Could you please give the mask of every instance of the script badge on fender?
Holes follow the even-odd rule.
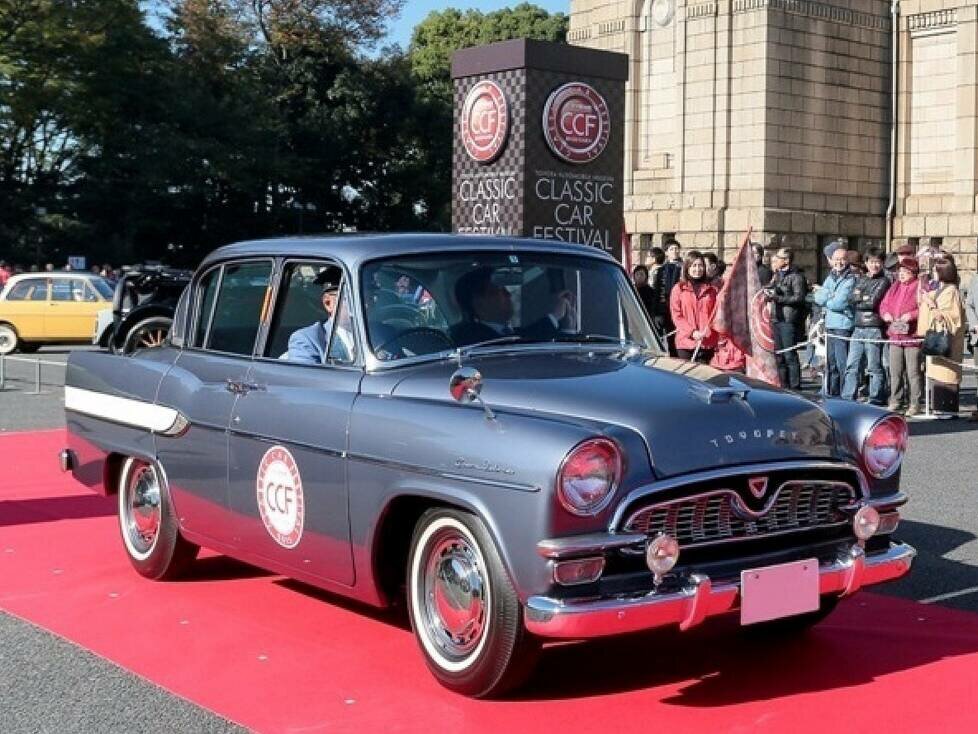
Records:
[[[257,476],[257,501],[260,514],[266,529],[275,542],[286,548],[294,548],[299,542],[302,535],[304,519],[304,501],[301,477],[296,462],[287,448],[280,446],[274,446],[266,451],[259,465]]]

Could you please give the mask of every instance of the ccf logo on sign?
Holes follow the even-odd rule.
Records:
[[[580,164],[595,160],[604,151],[610,136],[610,111],[604,98],[590,85],[578,82],[563,84],[551,94],[545,105],[543,113],[543,128],[546,141],[553,152],[560,158],[570,163]]]
[[[294,548],[299,542],[302,535],[304,519],[304,503],[302,483],[296,462],[287,448],[280,446],[275,446],[267,450],[259,465],[256,484],[258,509],[266,529],[275,542],[286,548]]]
[[[462,110],[460,119],[461,139],[468,155],[474,160],[480,163],[489,163],[497,157],[503,148],[508,134],[509,122],[508,102],[502,88],[493,81],[485,80],[474,85],[467,95]]]

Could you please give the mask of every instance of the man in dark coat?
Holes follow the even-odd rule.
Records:
[[[773,260],[771,268],[764,264],[764,246],[758,243],[751,244],[757,267],[760,285],[764,287],[770,284],[774,273]]]
[[[775,356],[781,385],[793,390],[799,390],[801,386],[801,372],[798,352],[794,349],[804,331],[804,324],[806,316],[806,297],[808,288],[805,276],[793,266],[793,252],[787,248],[781,248],[772,257],[773,276],[769,286],[763,291],[772,303],[772,323],[776,347]]]
[[[681,246],[678,240],[671,239],[665,243],[666,261],[658,268],[653,279],[652,288],[655,292],[653,319],[656,325],[662,334],[670,334],[667,340],[670,355],[676,356],[675,337],[671,334],[675,328],[672,320],[670,308],[670,301],[672,289],[680,280],[682,273],[682,267]]]
[[[854,329],[852,335],[853,341],[850,345],[841,396],[846,399],[855,400],[861,379],[862,363],[865,359],[870,380],[869,389],[869,401],[876,405],[886,405],[886,378],[882,362],[884,322],[879,314],[879,307],[891,283],[883,271],[884,255],[878,248],[869,248],[863,258],[867,273],[858,277],[849,299],[854,309]]]
[[[469,345],[507,336],[517,336],[530,341],[549,341],[573,325],[576,320],[572,296],[567,290],[555,295],[552,310],[545,316],[530,324],[514,328],[511,324],[514,312],[511,296],[508,289],[492,281],[493,268],[483,265],[459,277],[455,287],[455,298],[462,311],[462,320],[451,328],[452,339],[457,346]]]

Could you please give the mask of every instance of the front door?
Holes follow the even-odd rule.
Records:
[[[61,278],[52,278],[51,283],[49,307],[46,313],[44,329],[46,338],[52,340],[90,340],[94,330],[95,318],[98,311],[106,307],[104,303],[84,278]]]
[[[348,304],[339,267],[323,262],[292,262],[285,265],[265,343],[248,376],[242,396],[234,407],[230,431],[229,502],[243,550],[297,576],[324,579],[347,585],[355,582],[350,542],[346,461],[348,423],[362,376]]]
[[[193,283],[190,333],[185,336],[186,347],[164,379],[159,392],[158,403],[179,410],[189,422],[186,432],[178,437],[158,437],[158,452],[167,477],[181,525],[187,531],[216,541],[215,545],[237,546],[234,523],[227,506],[228,431],[232,410],[241,393],[241,386],[247,378],[272,270],[272,260],[219,264]]]
[[[0,321],[7,321],[14,325],[19,337],[26,340],[40,340],[44,335],[44,321],[48,308],[48,289],[49,279],[42,277],[31,277],[22,279],[12,286],[0,306]]]

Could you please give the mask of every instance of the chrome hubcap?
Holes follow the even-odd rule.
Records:
[[[479,556],[466,537],[453,530],[444,530],[432,539],[423,580],[426,624],[429,635],[446,657],[455,660],[462,659],[478,646],[486,627],[486,583]]]
[[[126,487],[126,521],[127,533],[134,548],[140,553],[146,553],[153,548],[159,531],[161,514],[160,505],[160,483],[155,469],[147,464],[140,464],[132,472]]]
[[[15,338],[13,333],[8,327],[0,327],[0,353],[5,354],[12,350],[15,344]]]

